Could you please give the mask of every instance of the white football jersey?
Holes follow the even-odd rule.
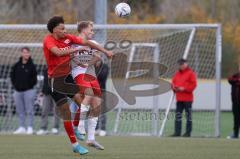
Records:
[[[97,50],[89,48],[86,48],[88,49],[83,51],[79,51],[75,53],[74,54],[72,58],[71,56],[71,62],[70,62],[72,70],[72,74],[73,78],[77,77],[80,74],[88,74],[93,76],[96,77],[95,69],[94,65],[92,65],[88,67],[84,68],[78,65],[78,63],[84,64],[88,64],[89,60],[90,62],[94,56],[94,55]],[[75,45],[72,47],[87,47],[85,46]],[[93,42],[97,44],[99,44],[96,41],[92,40],[91,41]]]

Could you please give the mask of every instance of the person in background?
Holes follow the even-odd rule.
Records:
[[[187,60],[183,59],[180,59],[179,61],[178,59],[179,69],[174,76],[172,80],[172,88],[176,95],[176,101],[177,101],[176,105],[175,124],[175,131],[172,137],[177,137],[181,136],[182,119],[182,115],[184,108],[185,110],[186,117],[187,121],[186,126],[186,131],[183,136],[184,137],[189,137],[191,136],[192,126],[192,110],[193,96],[193,92],[195,89],[197,85],[196,76],[194,72],[188,65]]]
[[[233,122],[233,133],[232,135],[227,137],[229,139],[235,139],[239,138],[240,119],[240,68],[239,66],[239,71],[235,74],[228,78],[228,82],[230,83],[231,87],[231,94],[232,104]]]
[[[102,109],[105,109],[106,97],[103,95],[105,94],[104,92],[106,89],[106,83],[109,71],[109,68],[107,64],[104,64],[102,60],[101,60],[95,64],[95,71],[101,88],[103,96],[103,104]],[[97,135],[102,136],[106,136],[106,126],[107,118],[106,114],[101,114],[98,121],[97,128],[96,127],[97,131]]]
[[[50,94],[51,93],[51,89],[48,83],[48,79],[47,68],[45,68],[43,73],[44,75],[43,86],[41,94],[43,95],[42,113],[41,114],[41,126],[40,130],[35,134],[40,135],[44,135],[48,134],[47,127],[48,129],[48,118],[49,112],[53,111],[53,127],[51,131],[52,134],[58,134],[59,130],[58,131],[59,127],[60,120],[59,118],[56,114],[54,107],[55,107],[55,103],[53,99]]]
[[[36,91],[34,88],[37,82],[37,71],[32,59],[31,60],[30,49],[27,47],[23,47],[21,50],[21,56],[18,62],[13,65],[12,67],[10,76],[12,84],[15,90],[13,95],[16,107],[16,111],[18,116],[19,126],[19,127],[15,132],[14,130],[14,134],[33,134],[33,130],[34,110],[34,100],[36,95]],[[25,119],[27,119],[27,123],[25,126]],[[27,125],[27,130],[26,128]]]

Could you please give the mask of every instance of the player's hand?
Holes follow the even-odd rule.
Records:
[[[108,51],[107,50],[106,55],[109,59],[111,59],[113,55],[112,51]]]

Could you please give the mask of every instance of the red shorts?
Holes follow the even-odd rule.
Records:
[[[101,94],[101,89],[98,81],[97,78],[88,74],[79,74],[78,76],[74,78],[74,79],[76,83],[79,87],[80,88],[80,92],[81,94],[85,94],[85,90],[89,88],[91,88],[93,91],[94,95],[99,96],[97,97],[101,97],[102,93]]]

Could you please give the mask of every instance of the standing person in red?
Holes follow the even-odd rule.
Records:
[[[46,35],[43,41],[43,48],[44,54],[48,68],[48,72],[49,80],[52,90],[51,95],[56,102],[57,110],[60,114],[64,121],[64,127],[67,133],[73,147],[73,151],[77,153],[84,154],[88,153],[87,149],[79,145],[74,134],[71,119],[71,113],[69,109],[68,98],[67,100],[68,94],[74,95],[73,96],[74,101],[81,105],[81,103],[83,96],[79,94],[79,90],[75,91],[72,91],[73,88],[79,89],[76,85],[70,85],[65,83],[65,80],[68,75],[70,71],[69,63],[70,61],[70,54],[83,49],[79,47],[75,48],[71,48],[71,45],[76,44],[89,46],[89,47],[100,51],[105,53],[108,57],[112,57],[112,52],[106,50],[100,46],[90,41],[83,39],[77,37],[73,35],[67,34],[65,29],[63,17],[59,16],[53,16],[48,22],[47,27],[50,34]]]
[[[173,135],[171,136],[176,137],[181,136],[182,118],[182,113],[185,108],[186,117],[187,121],[186,126],[186,131],[184,135],[182,136],[186,137],[190,137],[191,136],[192,126],[192,108],[193,96],[193,92],[197,85],[196,76],[192,69],[188,66],[187,61],[184,59],[180,59],[178,62],[179,65],[179,69],[174,76],[172,80],[172,88],[176,95],[176,99],[177,103],[176,105],[175,124],[175,131]]]

